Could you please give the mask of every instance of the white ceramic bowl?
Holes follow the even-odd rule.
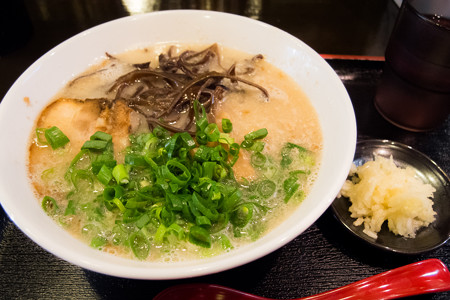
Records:
[[[0,150],[0,201],[5,211],[16,225],[32,240],[48,251],[69,262],[90,270],[119,277],[142,279],[170,279],[191,277],[209,274],[232,268],[257,259],[281,247],[299,235],[315,222],[329,206],[335,198],[347,176],[354,155],[356,140],[356,124],[352,105],[344,86],[330,66],[314,51],[300,40],[270,25],[244,17],[230,14],[207,11],[180,10],[159,12],[128,17],[109,22],[80,33],[49,51],[26,70],[7,93],[0,106],[0,135],[4,143]],[[254,54],[261,53],[267,60],[293,77],[310,99],[318,114],[322,128],[324,143],[323,158],[317,179],[310,194],[290,217],[267,235],[250,245],[217,257],[197,261],[174,263],[154,263],[129,260],[103,253],[89,247],[66,232],[45,214],[34,195],[27,177],[26,159],[27,155],[27,145],[35,119],[43,108],[59,89],[90,65],[104,59],[105,52],[118,53],[141,46],[146,46],[161,42],[201,43],[206,44],[216,42],[225,46]],[[29,97],[29,103],[23,100]]]

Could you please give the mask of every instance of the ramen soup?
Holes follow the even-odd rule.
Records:
[[[221,254],[255,241],[289,216],[309,192],[317,174],[322,147],[322,135],[317,115],[311,104],[294,81],[281,71],[265,61],[263,56],[241,53],[215,44],[210,46],[160,45],[116,55],[107,54],[105,59],[68,83],[41,113],[36,122],[29,149],[29,174],[43,210],[65,229],[94,248],[117,255],[144,260],[164,262],[203,258]]]

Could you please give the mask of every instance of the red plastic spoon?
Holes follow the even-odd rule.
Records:
[[[450,291],[450,273],[445,265],[439,259],[429,259],[391,270],[333,290],[319,294],[292,300],[324,300],[328,299],[332,300],[341,299],[350,300],[363,299],[368,300],[391,299],[421,294]],[[186,284],[174,286],[164,290],[155,297],[154,300],[207,300],[211,299],[230,300],[273,300],[218,285],[210,284]]]

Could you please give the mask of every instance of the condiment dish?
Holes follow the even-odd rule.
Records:
[[[446,243],[450,237],[450,183],[449,178],[443,170],[433,161],[427,156],[411,147],[398,142],[387,140],[364,140],[358,142],[354,160],[354,165],[359,166],[374,159],[374,155],[376,155],[388,158],[392,156],[395,164],[399,167],[404,168],[408,166],[414,168],[416,175],[426,183],[430,184],[436,189],[433,199],[433,208],[436,213],[436,220],[427,227],[421,227],[414,238],[407,238],[396,235],[388,230],[386,223],[383,226],[376,239],[369,236],[363,232],[364,225],[356,226],[352,223],[356,220],[350,216],[349,208],[351,203],[346,197],[339,197],[333,202],[332,207],[335,215],[349,231],[366,242],[376,247],[389,251],[405,254],[418,254],[430,251],[439,247]]]

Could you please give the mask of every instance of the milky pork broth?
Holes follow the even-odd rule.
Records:
[[[230,251],[257,239],[288,217],[307,195],[315,179],[320,163],[322,136],[317,114],[299,86],[283,72],[264,60],[263,55],[250,55],[216,45],[168,45],[164,44],[113,55],[107,53],[107,58],[68,83],[42,112],[36,123],[29,147],[29,170],[32,183],[44,210],[61,226],[96,249],[127,257],[153,261],[176,261],[208,257]]]

